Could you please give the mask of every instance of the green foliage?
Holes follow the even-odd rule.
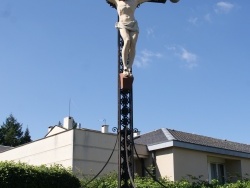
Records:
[[[116,188],[118,187],[117,174],[115,173],[109,173],[109,174],[97,178],[90,182],[90,180],[92,180],[92,177],[82,177],[80,181],[83,188],[114,188],[112,187]]]
[[[73,129],[76,129],[78,124],[73,118]]]
[[[22,128],[22,124],[21,124],[16,120],[12,114],[9,114],[11,115],[7,118],[6,119],[5,123],[2,124],[0,128],[0,144],[6,146],[11,146],[13,147],[30,142],[31,140],[31,136],[30,138],[28,127],[26,130],[24,134],[23,135]]]
[[[0,187],[3,188],[70,188],[79,188],[80,184],[79,180],[73,175],[69,169],[66,169],[60,165],[56,165],[48,167],[43,165],[44,166],[34,166],[23,163],[5,162],[0,162]]]
[[[62,121],[59,121],[57,126],[62,126],[64,125],[60,122]]]
[[[30,133],[29,135],[29,130],[27,127],[24,133],[24,134],[21,139],[21,143],[24,144],[32,141],[31,138]]]
[[[235,183],[227,183],[223,185],[220,184],[218,180],[213,180],[210,184],[206,181],[201,180],[201,175],[200,177],[188,176],[188,178],[183,180],[174,182],[167,179],[168,178],[159,179],[159,183],[155,181],[150,177],[140,177],[136,175],[135,178],[134,183],[135,181],[136,188],[250,188],[250,183],[249,179],[244,179]],[[117,175],[118,174],[112,173],[105,176],[99,177],[92,181],[93,182],[88,183],[91,178],[85,177],[81,179],[81,182],[82,188],[118,188]]]

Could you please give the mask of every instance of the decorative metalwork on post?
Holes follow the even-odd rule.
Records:
[[[118,29],[118,135],[119,142],[118,167],[118,188],[127,188],[132,187],[134,176],[133,144],[134,144],[133,137],[133,91],[132,87],[133,77],[125,78],[123,76],[123,69],[122,54],[123,40]]]

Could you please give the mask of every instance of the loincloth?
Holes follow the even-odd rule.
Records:
[[[126,29],[130,31],[137,32],[139,32],[138,22],[135,20],[133,21],[128,22],[126,23],[120,22],[116,22],[115,27],[119,29]]]

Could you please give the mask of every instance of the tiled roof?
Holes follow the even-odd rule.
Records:
[[[164,133],[162,129],[159,129],[154,131],[141,135],[139,138],[135,139],[135,143],[140,144],[150,145],[164,142],[169,141],[165,134]]]
[[[250,153],[250,145],[235,142],[219,139],[213,138],[211,137],[203,136],[195,134],[188,133],[174,130],[168,129],[167,129],[176,140],[189,143],[206,146],[229,150],[241,152]]]
[[[11,149],[12,147],[0,145],[0,153],[5,151]]]
[[[223,149],[240,152],[249,153],[250,153],[250,145],[235,142],[219,139],[214,138],[200,135],[188,133],[180,131],[168,129],[162,128],[164,129],[159,129],[155,131],[145,134],[141,135],[140,138],[136,139],[134,143],[149,145],[154,145],[159,143],[163,143],[169,141],[174,140],[182,142],[187,143],[198,145]]]

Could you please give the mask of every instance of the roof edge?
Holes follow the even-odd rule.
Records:
[[[172,141],[162,143],[153,145],[149,145],[147,146],[149,151],[157,150],[172,147],[177,147],[194,150],[199,151],[201,151],[211,153],[226,155],[230,156],[246,158],[250,159],[250,153],[241,152],[237,151],[230,150],[219,148],[208,146],[199,145],[190,143],[188,143],[176,140],[172,140]]]
[[[161,129],[164,134],[168,140],[176,140],[176,138],[167,130],[169,129],[163,128]]]

